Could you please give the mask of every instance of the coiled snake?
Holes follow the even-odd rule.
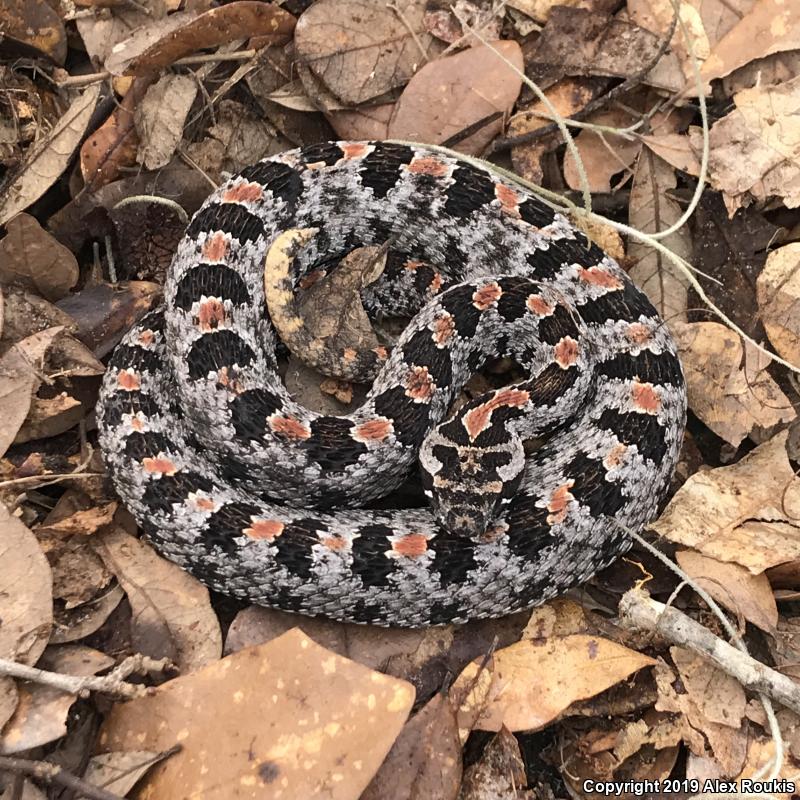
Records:
[[[629,544],[624,528],[639,530],[654,515],[677,460],[685,419],[686,391],[673,340],[652,306],[614,261],[564,218],[533,195],[491,173],[431,150],[388,143],[338,142],[285,152],[248,168],[226,182],[194,216],[171,264],[163,308],[150,313],[131,330],[112,355],[98,406],[100,441],[114,487],[159,551],[217,590],[267,606],[343,620],[412,627],[503,615],[544,601],[609,565]],[[292,262],[293,274],[271,285],[281,293],[312,270],[363,245],[392,243],[385,274],[363,293],[367,309],[414,317],[391,352],[367,355],[381,367],[364,403],[349,415],[324,417],[294,403],[278,376],[275,333],[265,305],[264,262],[269,247],[283,230],[318,229]],[[529,374],[525,380],[469,401],[448,419],[449,408],[466,381],[487,359],[500,355],[511,356]],[[365,508],[401,485],[418,460],[430,508]],[[522,442],[533,437],[545,440],[533,451]]]

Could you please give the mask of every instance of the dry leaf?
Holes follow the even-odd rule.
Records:
[[[745,342],[725,325],[713,321],[673,325],[673,333],[677,342],[686,380],[690,408],[713,431],[735,447],[757,427],[766,429],[795,418],[796,414],[790,401],[767,371],[771,359],[753,346]]]
[[[0,457],[4,454],[14,441],[29,412],[33,394],[39,386],[39,379],[28,360],[15,345],[0,356]]]
[[[132,638],[135,650],[156,658],[167,657],[176,664],[182,672],[190,672],[218,659],[221,654],[222,644],[219,623],[210,603],[208,591],[200,582],[178,567],[162,558],[149,546],[120,530],[102,534],[93,544],[108,568],[114,573],[127,595],[133,611]]]
[[[793,242],[770,253],[756,284],[756,292],[762,321],[770,341],[781,356],[795,365],[800,365],[800,243]]]
[[[457,54],[429,62],[411,80],[398,101],[388,129],[389,138],[440,144],[479,120],[498,112],[503,116],[510,110],[520,91],[522,80],[519,73],[524,69],[522,52],[518,44],[512,41],[496,41],[489,46],[480,45]],[[503,126],[501,117],[453,146],[460,153],[479,154]],[[515,66],[517,73],[501,59],[498,54]]]
[[[380,0],[318,0],[302,14],[298,21],[294,42],[298,57],[330,93],[348,105],[357,105],[405,84],[422,64],[441,49],[433,41],[424,24],[424,3],[414,0],[403,5],[402,17]]]
[[[183,748],[145,779],[144,795],[152,800],[172,800],[180,796],[196,796],[208,800],[228,800],[240,792],[264,800],[324,796],[333,800],[357,800],[398,735],[413,704],[415,692],[410,684],[381,674],[343,658],[317,645],[296,628],[269,643],[244,650],[186,676],[158,686],[152,695],[113,707],[99,739],[103,751],[142,748],[159,752],[179,743]]]
[[[656,532],[674,542],[692,548],[720,561],[738,563],[756,575],[770,567],[800,558],[800,479],[796,476],[787,456],[786,445],[788,434],[785,430],[758,447],[734,465],[695,473],[677,492],[659,519],[650,525]]]
[[[478,761],[465,770],[464,779],[459,800],[524,800],[528,798],[534,800],[535,795],[520,790],[527,785],[526,772],[519,745],[512,733],[503,727],[487,745]]]
[[[58,64],[63,65],[67,54],[67,40],[64,25],[58,13],[44,0],[5,0],[0,6],[0,30],[4,39],[36,50]]]
[[[31,666],[35,664],[43,652],[48,640],[52,623],[51,569],[34,535],[20,520],[8,514],[5,506],[0,503],[0,621],[0,657],[14,660]]]
[[[753,575],[737,564],[723,563],[692,551],[678,551],[675,556],[679,566],[717,601],[737,614],[768,633],[774,634],[778,619],[778,610],[769,580],[765,574]]]
[[[641,141],[659,157],[674,167],[695,177],[699,175],[701,166],[699,157],[694,148],[688,135],[677,133],[665,133],[657,135],[642,136]]]
[[[0,226],[40,198],[63,172],[85,132],[97,102],[101,88],[98,84],[85,90],[83,94],[76,98],[48,135],[31,147],[26,159],[19,172],[0,196]]]
[[[665,230],[680,218],[683,209],[678,203],[668,197],[667,193],[678,185],[673,168],[646,149],[642,149],[636,169],[629,203],[629,224],[641,232],[651,233]],[[634,282],[645,292],[662,317],[670,323],[685,320],[688,294],[688,281],[672,262],[655,249],[637,241],[632,241],[629,248],[629,259],[634,263],[629,273]],[[691,255],[691,236],[686,226],[660,241],[667,247],[681,257],[688,259]]]
[[[134,118],[140,144],[136,162],[143,164],[147,169],[154,170],[165,166],[172,157],[181,139],[186,118],[197,93],[197,81],[187,75],[166,74],[148,88],[146,93],[135,109]]]
[[[90,759],[83,776],[83,780],[117,795],[124,797],[154,764],[158,763],[158,753],[142,750],[123,752],[112,752],[94,756]]]
[[[481,660],[474,661],[463,670],[451,689],[451,695],[457,697],[475,683],[459,709],[459,724],[463,727],[465,721],[474,715],[473,709],[480,709],[474,728],[498,731],[503,725],[512,731],[531,731],[541,729],[558,716],[574,702],[595,696],[642,668],[654,664],[654,660],[607,639],[586,635],[572,635],[534,641],[522,641],[496,652],[485,670],[481,672]]]

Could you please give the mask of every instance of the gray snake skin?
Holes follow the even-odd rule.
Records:
[[[489,172],[427,149],[386,143],[338,142],[289,151],[247,168],[214,193],[192,220],[174,258],[165,287],[165,306],[140,320],[113,353],[97,406],[101,448],[116,490],[156,549],[217,591],[268,606],[341,620],[415,627],[499,616],[534,606],[592,576],[629,548],[625,528],[638,531],[652,518],[665,494],[680,451],[687,399],[675,345],[653,307],[616,264],[563,217],[528,192]],[[375,355],[380,369],[363,404],[347,416],[314,414],[291,399],[278,376],[275,332],[266,309],[263,272],[267,251],[280,232],[300,228],[319,229],[293,262],[292,283],[360,246],[392,242],[385,273],[363,296],[367,310],[414,317],[389,355]],[[511,356],[527,373],[526,379],[469,401],[448,418],[449,409],[467,380],[490,357]],[[418,464],[430,508],[369,508],[404,482]],[[533,437],[543,439],[535,450],[522,444]]]

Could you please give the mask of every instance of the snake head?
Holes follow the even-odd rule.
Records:
[[[482,541],[487,530],[518,490],[524,472],[525,458],[522,440],[516,435],[508,431],[505,439],[484,447],[456,443],[443,432],[443,426],[437,426],[423,442],[419,455],[424,490],[431,503],[433,513],[441,526],[450,533],[476,541]]]

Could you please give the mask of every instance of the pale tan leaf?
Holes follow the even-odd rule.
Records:
[[[757,280],[756,291],[762,321],[770,341],[781,356],[795,365],[800,365],[800,243],[793,242],[771,252]]]
[[[134,750],[121,752],[117,751],[94,756],[90,759],[83,777],[86,782],[124,798],[134,786],[152,766],[158,762],[158,753],[144,750]]]
[[[20,170],[0,196],[0,224],[4,224],[10,219],[39,199],[63,172],[85,132],[100,93],[101,85],[97,84],[89,88],[76,98],[49,134],[31,147],[26,159]]]
[[[15,345],[0,357],[0,457],[14,441],[27,416],[31,406],[32,396],[39,384],[39,380],[30,363]]]

